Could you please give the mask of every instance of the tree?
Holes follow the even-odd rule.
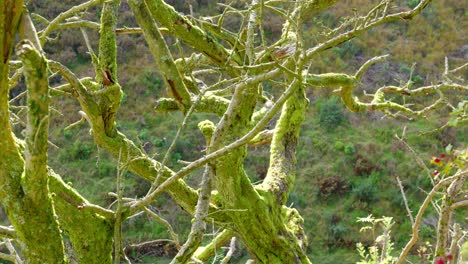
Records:
[[[402,114],[418,118],[444,105],[444,92],[457,89],[466,92],[467,86],[452,77],[466,65],[451,70],[447,67],[442,83],[412,89],[409,83],[403,87],[387,86],[378,88],[370,101],[361,101],[354,94],[365,71],[372,65],[385,59],[387,55],[371,58],[354,73],[309,73],[309,66],[322,52],[346,42],[376,26],[402,19],[408,20],[419,14],[431,1],[423,0],[412,8],[393,7],[391,1],[383,0],[365,14],[349,18],[333,29],[326,29],[324,38],[310,47],[304,42],[302,24],[316,14],[333,6],[336,1],[253,1],[242,10],[226,6],[222,14],[213,17],[211,21],[183,15],[161,0],[128,0],[129,5],[140,28],[118,28],[117,19],[120,1],[89,0],[66,11],[50,21],[41,18],[45,28],[38,33],[22,1],[5,0],[0,9],[1,64],[0,143],[3,150],[0,155],[0,198],[13,227],[0,228],[3,237],[14,240],[27,263],[67,263],[63,240],[69,240],[79,263],[119,263],[125,256],[122,246],[122,223],[136,213],[143,212],[156,217],[147,207],[165,191],[186,211],[194,216],[190,234],[172,263],[207,261],[218,248],[236,237],[243,243],[255,263],[311,263],[306,253],[307,241],[302,225],[303,220],[297,210],[285,205],[295,180],[296,151],[300,129],[308,103],[304,90],[319,87],[333,88],[348,109],[355,112],[383,111],[389,115]],[[118,129],[116,115],[122,99],[122,90],[117,77],[116,39],[117,33],[142,32],[164,80],[168,97],[158,99],[155,111],[179,111],[185,116],[179,132],[183,129],[187,120],[199,111],[219,115],[219,122],[203,121],[198,125],[206,140],[206,153],[176,172],[167,166],[168,154],[160,161],[148,155]],[[47,165],[49,97],[61,94],[74,97],[81,107],[80,115],[89,125],[96,144],[110,153],[118,162],[116,204],[112,210],[90,203]],[[79,78],[60,62],[49,60],[42,49],[47,43],[52,32],[75,27],[99,29],[99,49],[96,55],[85,37],[96,73],[94,77]],[[28,117],[24,139],[12,132],[9,91],[21,73],[26,77]],[[261,184],[252,184],[243,167],[248,145],[270,143],[269,171]],[[137,199],[122,197],[121,174],[127,170],[153,183],[147,195]],[[265,9],[285,19],[281,37],[271,45],[266,41],[262,25]],[[427,94],[438,94],[441,98],[419,110],[391,101],[387,94],[395,94],[413,98]],[[167,46],[163,33],[172,36],[194,50],[189,56],[176,58]],[[245,17],[245,26],[238,34],[222,27],[224,19],[230,13],[238,13]],[[201,188],[198,192],[183,182],[183,178],[201,166],[205,166]],[[224,230],[209,245],[201,246],[207,222],[213,222]],[[262,94],[262,81],[275,79],[282,92],[275,100]],[[100,22],[81,19],[80,12],[97,5],[102,6]],[[49,71],[56,72],[66,79],[66,85],[50,89],[48,81]],[[460,103],[460,110],[454,118],[458,124],[466,123],[466,100]],[[271,130],[263,129],[278,114],[279,118]],[[20,262],[17,255],[8,255],[8,260]],[[14,47],[17,32],[22,40]],[[19,60],[12,60],[13,48]],[[172,151],[176,138],[167,153]],[[466,175],[466,169],[458,174]]]

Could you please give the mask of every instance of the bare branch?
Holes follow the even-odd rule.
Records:
[[[228,264],[232,257],[235,252],[236,248],[236,237],[232,237],[229,247],[229,249],[225,256],[221,261],[221,264]]]
[[[210,58],[217,64],[221,66],[225,65],[228,62],[231,54],[214,39],[203,31],[197,26],[193,24],[184,16],[177,12],[171,7],[161,0],[151,0],[149,1],[145,1],[154,19],[156,19],[174,35],[195,49],[203,53]],[[233,58],[237,64],[241,64],[241,59],[235,54]]]
[[[368,22],[367,17],[361,17],[356,20],[366,21],[366,24],[343,33],[331,39],[319,44],[313,48],[307,50],[307,54],[306,59],[308,61],[312,59],[316,55],[323,51],[338,45],[347,41],[363,33],[371,28],[387,23],[398,20],[403,19],[410,19],[420,13],[432,0],[422,0],[415,8],[409,11],[392,14],[387,14],[374,20]]]
[[[454,175],[450,177],[444,179],[437,183],[427,195],[418,212],[415,219],[415,222],[412,228],[412,237],[406,245],[398,257],[397,264],[402,264],[405,260],[409,252],[414,245],[417,241],[419,236],[419,226],[421,222],[424,213],[427,207],[431,202],[434,196],[440,188],[447,186],[453,182],[461,177],[468,175],[468,170],[463,171],[459,171]]]
[[[15,259],[15,261],[12,261],[16,264],[23,264],[23,260],[20,257],[17,251],[13,245],[11,239],[5,239],[5,243],[7,248],[10,253]]]
[[[77,13],[96,5],[101,4],[105,1],[103,0],[91,0],[84,3],[74,6],[68,10],[60,14],[51,21],[44,30],[40,32],[39,36],[40,42],[42,47],[43,46],[51,32],[56,29],[57,25],[62,21],[76,14]]]
[[[178,250],[179,248],[180,250],[180,244],[178,239],[178,235],[177,235],[172,227],[168,221],[162,218],[152,211],[146,207],[145,206],[144,210],[147,214],[153,218],[158,222],[165,226],[168,230]]]
[[[402,196],[406,210],[411,222],[412,226],[414,226],[414,219],[412,213],[412,212],[409,207],[408,204],[404,190],[403,186],[398,176],[397,178],[397,182],[399,186]]]
[[[201,188],[197,205],[195,212],[193,221],[190,233],[187,240],[182,247],[178,253],[173,259],[171,263],[175,264],[178,263],[186,263],[193,255],[202,242],[203,236],[206,229],[205,218],[208,212],[211,194],[211,191],[213,187],[213,170],[210,165],[206,165],[204,173],[202,177]]]

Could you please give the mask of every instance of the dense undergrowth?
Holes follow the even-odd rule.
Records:
[[[466,148],[466,127],[450,128],[438,133],[421,136],[421,132],[432,130],[444,123],[444,112],[430,116],[427,120],[388,119],[380,113],[357,114],[348,112],[330,91],[323,89],[311,90],[307,92],[311,103],[301,133],[301,144],[298,150],[298,174],[295,187],[289,198],[290,205],[297,208],[304,218],[310,244],[309,252],[315,263],[353,263],[357,261],[356,243],[371,244],[374,238],[359,232],[360,226],[355,219],[372,214],[377,217],[392,216],[396,223],[392,232],[396,249],[401,248],[408,239],[411,228],[396,179],[402,179],[411,210],[416,211],[431,184],[426,172],[418,166],[409,150],[395,135],[401,135],[405,127],[408,142],[428,165],[432,156],[439,155],[447,145],[452,144],[456,148]],[[433,2],[423,13],[412,21],[392,24],[374,29],[358,38],[325,52],[312,63],[315,72],[340,71],[352,74],[369,57],[390,53],[392,57],[387,61],[372,67],[366,75],[361,91],[371,92],[380,85],[406,83],[409,77],[415,86],[431,83],[440,78],[443,71],[444,56],[448,56],[451,65],[460,65],[467,57],[466,30],[467,13],[462,1],[446,0]],[[155,99],[163,95],[165,90],[142,37],[138,35],[119,35],[119,80],[125,92],[124,99],[118,115],[118,128],[129,137],[137,141],[146,152],[162,159],[182,119],[179,113],[153,113]],[[77,102],[70,98],[55,98],[53,104],[55,111],[51,123],[50,140],[56,147],[50,147],[50,166],[90,200],[106,207],[113,201],[106,193],[115,190],[116,162],[105,151],[96,148],[86,124],[69,129],[64,128],[79,119]],[[49,57],[63,62],[82,76],[93,75],[84,43],[77,29],[61,32],[55,44],[45,47]],[[209,115],[196,115],[191,119],[171,156],[169,166],[179,168],[178,160],[192,160],[203,155],[204,143],[195,131],[198,121],[208,118],[216,121],[217,117]],[[125,227],[126,243],[135,243],[155,239],[170,238],[166,228],[142,215],[129,220]],[[321,39],[316,34],[321,27],[333,27],[341,17],[352,15],[352,9],[370,1],[351,0],[345,1],[305,25],[309,33],[306,41],[313,43]],[[165,195],[151,206],[173,225],[182,241],[190,230],[190,218]],[[268,147],[249,148],[250,156],[245,163],[254,183],[261,181],[268,167]],[[30,1],[32,10],[50,19],[77,1],[54,2],[48,1]],[[146,194],[149,184],[126,172],[125,183],[125,195],[131,197],[138,197]],[[192,3],[198,15],[217,13],[218,7],[208,1],[174,1],[178,10],[188,12],[187,2]],[[434,243],[434,231],[437,217],[432,209],[426,214],[420,241]],[[273,16],[265,21],[266,34],[273,39],[281,30],[281,20]],[[129,9],[123,2],[121,19],[123,25],[134,26]],[[194,187],[200,179],[198,171],[188,176],[187,181]],[[274,83],[264,82],[265,91],[275,97]],[[96,41],[98,33],[88,30],[91,41]],[[99,10],[90,10],[86,16],[98,17]],[[239,21],[233,20],[228,22],[235,28]],[[18,94],[22,88],[18,87],[11,94]],[[406,1],[410,7],[416,1]],[[20,134],[22,129],[20,124],[16,129]],[[168,38],[169,45],[175,44],[173,40]],[[418,65],[411,71],[414,61]]]

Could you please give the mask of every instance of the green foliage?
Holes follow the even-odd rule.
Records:
[[[348,155],[351,155],[355,153],[356,151],[356,150],[353,144],[349,143],[351,144],[347,144],[344,148],[344,153]]]
[[[340,58],[345,58],[349,59],[353,56],[360,55],[362,51],[362,47],[359,45],[354,41],[348,41],[336,47],[332,48],[333,53],[334,53]]]
[[[93,144],[81,142],[76,140],[73,144],[69,154],[71,159],[75,160],[77,159],[84,160],[89,158],[95,146]]]
[[[154,96],[161,95],[161,89],[163,86],[163,82],[159,76],[155,72],[155,71],[148,68],[145,68],[135,76],[131,78],[128,84],[128,85],[133,86],[141,87],[144,88],[144,96]]]
[[[345,144],[341,141],[336,141],[334,145],[335,149],[338,150],[344,150],[345,146]]]
[[[417,0],[408,0],[407,3],[410,8],[413,8],[417,6],[417,4],[421,1]]]
[[[319,124],[327,129],[331,130],[336,128],[344,123],[346,119],[344,114],[343,107],[341,103],[337,97],[331,97],[331,98],[319,103],[318,105],[319,113]]]
[[[369,177],[368,178],[353,184],[352,191],[353,196],[359,201],[367,203],[371,203],[377,200],[378,198],[378,188],[376,187],[376,183],[374,179],[375,178]]]
[[[396,262],[396,257],[392,256],[394,248],[390,236],[390,229],[395,224],[392,217],[375,218],[371,215],[363,218],[358,218],[357,222],[361,222],[367,224],[361,228],[360,232],[370,232],[372,235],[375,241],[373,245],[367,248],[361,243],[357,243],[357,248],[358,252],[361,257],[361,261],[357,262],[357,264],[391,264]],[[377,231],[381,231],[383,233],[377,237],[375,237]]]

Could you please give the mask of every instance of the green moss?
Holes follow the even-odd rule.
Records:
[[[212,136],[214,132],[216,127],[215,126],[212,121],[208,120],[203,120],[205,121],[201,121],[198,125],[198,127],[202,133],[207,139],[212,137]]]

